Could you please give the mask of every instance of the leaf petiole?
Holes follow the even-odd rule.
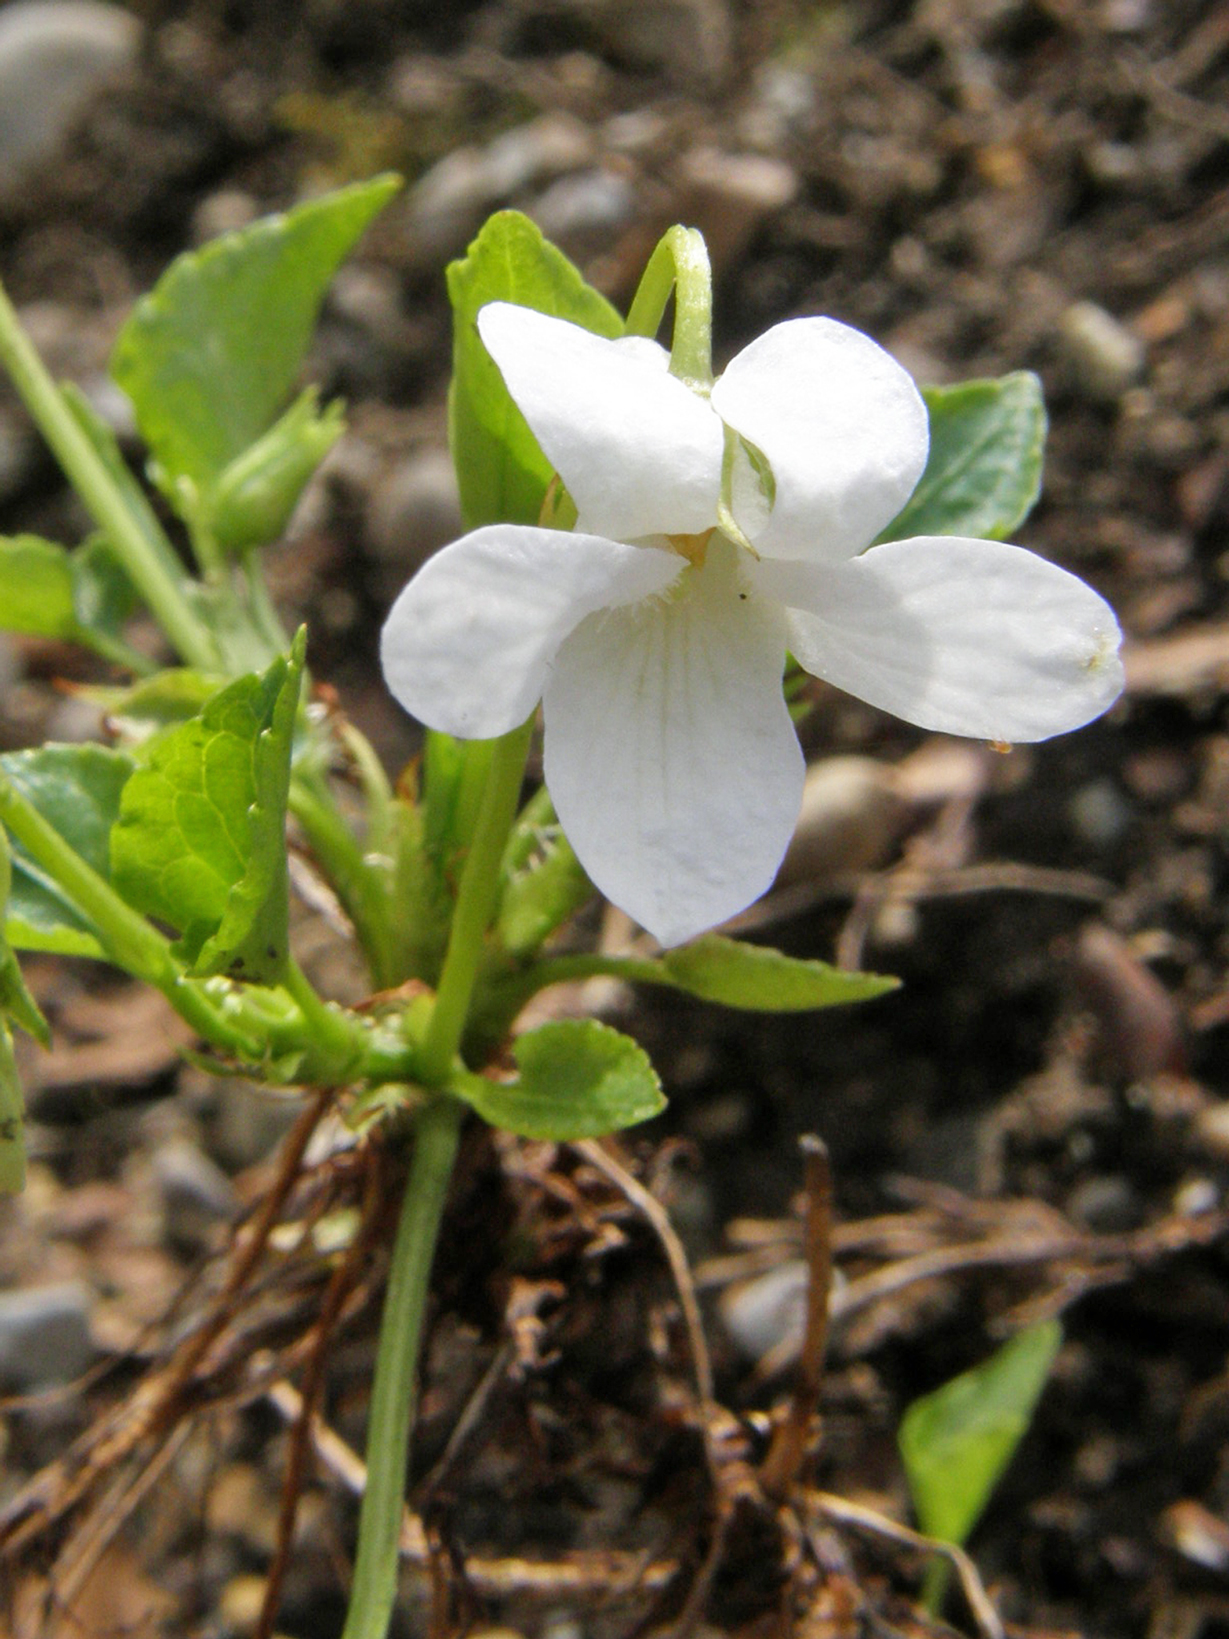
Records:
[[[120,490],[69,408],[22,328],[17,314],[0,286],[0,358],[29,411],[94,520],[105,533],[129,575],[184,661],[205,671],[215,670],[219,659],[210,633],[194,614],[173,575],[134,520]]]

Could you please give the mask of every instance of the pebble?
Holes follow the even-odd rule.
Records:
[[[814,122],[817,109],[817,93],[813,77],[802,69],[771,60],[760,66],[755,75],[751,100],[738,118],[738,137],[749,147],[768,154],[779,154],[792,140],[806,136]]]
[[[388,472],[374,487],[367,519],[367,538],[376,562],[378,581],[377,591],[382,601],[389,601],[430,555],[464,533],[455,473],[449,452],[440,446],[419,449]]]
[[[723,0],[655,0],[651,5],[639,0],[605,0],[594,7],[592,0],[583,0],[584,19],[597,29],[605,44],[618,56],[659,72],[682,85],[710,87],[720,82],[730,69],[733,49],[733,29],[730,11]]]
[[[703,145],[689,151],[679,167],[680,219],[694,222],[703,232],[714,269],[718,271],[735,264],[753,236],[767,219],[784,209],[794,199],[800,184],[796,173],[787,162],[761,154],[734,154]]]
[[[0,1384],[11,1390],[29,1392],[75,1379],[88,1368],[94,1352],[90,1329],[90,1292],[82,1282],[72,1281],[0,1293]]]
[[[172,1245],[198,1251],[209,1244],[214,1229],[219,1223],[229,1221],[238,1211],[238,1202],[230,1179],[213,1161],[193,1144],[185,1140],[172,1140],[159,1148],[154,1155],[152,1165],[163,1209],[166,1238]]]
[[[529,189],[588,163],[593,155],[593,138],[580,122],[565,114],[545,114],[496,138],[484,147],[469,145],[453,149],[426,172],[411,191],[408,203],[409,234],[415,254],[423,261],[435,261],[464,249],[490,210]]]
[[[808,1275],[807,1264],[801,1259],[792,1259],[759,1276],[729,1288],[723,1295],[719,1306],[722,1320],[731,1339],[748,1360],[755,1361],[789,1342],[800,1348],[804,1330]]]
[[[800,816],[794,837],[778,874],[777,887],[801,881],[815,883],[855,874],[882,864],[891,854],[906,825],[910,805],[896,787],[892,770],[870,758],[851,755],[823,759],[808,768]]]
[[[636,209],[636,192],[628,177],[612,170],[600,168],[561,178],[548,187],[530,208],[530,214],[546,236],[575,255],[600,249],[610,237],[632,220]]]
[[[1060,321],[1059,332],[1060,347],[1073,390],[1090,401],[1109,404],[1116,403],[1141,377],[1145,363],[1145,349],[1139,339],[1116,318],[1093,301],[1079,301],[1069,306]]]
[[[194,245],[201,245],[225,234],[237,231],[248,226],[260,216],[261,208],[257,200],[246,191],[235,188],[223,188],[207,195],[197,205],[191,217],[190,236]]]
[[[93,94],[112,77],[136,61],[141,41],[142,25],[128,9],[91,0],[30,0],[7,7],[0,15],[0,192],[18,180],[18,174],[53,153]]]
[[[1131,806],[1114,780],[1106,776],[1084,783],[1070,797],[1067,806],[1073,828],[1081,841],[1090,846],[1109,847],[1117,843],[1129,829],[1134,818]]]

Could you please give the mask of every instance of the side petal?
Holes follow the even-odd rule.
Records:
[[[767,457],[775,484],[775,501],[767,524],[750,536],[761,556],[839,563],[861,552],[904,506],[926,467],[930,427],[926,407],[911,377],[889,354],[860,332],[828,318],[789,320],[770,329],[736,356],[713,388],[712,403],[721,418]]]
[[[526,719],[540,698],[550,665],[564,639],[593,611],[635,602],[660,591],[676,578],[686,561],[676,554],[649,547],[634,547],[595,536],[496,524],[471,533],[431,558],[396,599],[381,634],[381,663],[388,688],[404,708],[429,727],[466,738],[489,738],[508,732]]]
[[[562,647],[544,692],[545,776],[560,822],[595,885],[666,945],[680,943],[738,912],[769,887],[792,833],[801,801],[805,765],[781,689],[785,628],[783,611],[748,592],[739,578],[732,547],[714,540],[703,570],[688,569],[671,596],[586,619]]]
[[[709,402],[667,372],[668,357],[659,346],[642,338],[605,339],[565,321],[506,303],[492,303],[478,313],[478,330],[519,409],[577,505],[579,529],[625,541],[653,534],[700,533],[715,525],[723,446],[722,427]]]
[[[1104,712],[1121,693],[1120,630],[1110,605],[1080,579],[1028,551],[1009,544],[953,537],[921,537],[887,543],[836,569],[766,562],[750,566],[754,583],[790,606],[789,647],[806,670],[905,720],[931,730],[1006,742],[1032,742],[1073,730]]]

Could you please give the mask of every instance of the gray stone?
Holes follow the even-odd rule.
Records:
[[[551,185],[530,208],[530,214],[546,236],[574,253],[596,250],[607,244],[611,236],[632,220],[636,209],[635,189],[629,179],[620,173],[604,168],[591,170],[560,179]]]
[[[7,1389],[29,1392],[75,1379],[88,1367],[94,1352],[89,1323],[91,1297],[88,1289],[82,1282],[73,1281],[0,1293],[0,1381]]]
[[[1145,362],[1145,350],[1141,341],[1117,319],[1093,301],[1080,301],[1069,307],[1060,321],[1060,346],[1072,388],[1081,396],[1095,402],[1114,403],[1142,376]]]
[[[196,207],[191,218],[190,236],[194,244],[201,245],[223,235],[247,227],[259,217],[261,208],[257,200],[243,189],[224,188],[205,196]]]
[[[427,447],[415,452],[389,472],[374,488],[367,523],[368,541],[378,565],[380,596],[388,602],[431,554],[464,533],[457,484],[451,459],[445,448]]]
[[[415,253],[426,258],[450,255],[464,248],[490,210],[591,160],[594,142],[584,125],[566,114],[547,114],[500,135],[485,147],[471,146],[456,148],[435,164],[417,183],[409,197],[409,229]]]
[[[809,1275],[806,1263],[800,1259],[791,1259],[763,1274],[729,1288],[720,1299],[720,1314],[730,1338],[746,1359],[756,1361],[769,1352],[789,1348],[795,1353],[801,1346],[804,1330]]]
[[[86,0],[30,0],[7,7],[0,15],[0,193],[15,183],[21,171],[52,154],[90,98],[110,79],[136,60],[143,32],[137,18],[121,6]]]
[[[152,1166],[164,1213],[166,1237],[174,1245],[196,1250],[207,1245],[216,1226],[233,1218],[238,1208],[238,1201],[230,1179],[213,1161],[193,1144],[178,1138],[163,1145],[154,1153]]]
[[[679,168],[680,202],[680,219],[693,222],[703,231],[714,269],[719,271],[735,263],[757,230],[769,218],[786,207],[795,197],[799,184],[795,171],[784,161],[761,154],[733,154],[711,147],[699,147],[686,154]]]
[[[777,878],[777,887],[799,882],[817,883],[857,874],[883,864],[890,857],[906,827],[910,806],[897,787],[893,770],[870,758],[849,755],[823,759],[808,768],[798,826]]]
[[[723,81],[731,69],[733,29],[730,11],[723,0],[656,0],[650,5],[641,0],[573,0],[570,9],[586,17],[609,48],[623,58],[662,73],[679,84],[709,88]]]

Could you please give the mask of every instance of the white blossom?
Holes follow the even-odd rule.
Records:
[[[1105,710],[1122,689],[1118,627],[1109,605],[1077,577],[1014,545],[955,537],[922,537],[871,546],[908,500],[927,462],[928,412],[908,373],[865,335],[825,317],[778,324],[737,355],[707,395],[670,374],[665,350],[643,339],[608,340],[528,309],[497,303],[481,310],[478,329],[513,398],[578,509],[573,532],[499,523],[471,532],[432,558],[396,600],[382,635],[382,667],[395,698],[430,728],[482,739],[507,733],[543,701],[545,778],[561,824],[594,883],[666,945],[680,942],[733,915],[769,887],[798,817],[805,765],[781,690],[786,650],[811,674],[926,729],[1007,742],[1035,741],[1079,727]],[[729,449],[727,531],[718,525],[727,438]]]

